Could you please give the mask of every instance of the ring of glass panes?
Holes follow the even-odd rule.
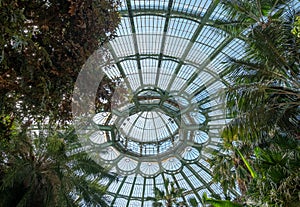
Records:
[[[113,109],[112,112],[101,112],[96,114],[93,119],[93,123],[100,128],[89,136],[89,140],[92,144],[94,149],[98,149],[98,153],[93,153],[97,160],[111,166],[115,166],[115,171],[120,174],[127,175],[138,173],[146,177],[154,176],[163,171],[171,173],[176,172],[181,169],[184,163],[190,163],[195,162],[200,158],[202,146],[209,142],[209,135],[204,131],[206,127],[207,113],[196,104],[192,104],[190,100],[183,94],[175,93],[169,93],[158,88],[152,87],[148,87],[135,93],[130,101],[125,100],[125,103],[119,103],[122,107]]]

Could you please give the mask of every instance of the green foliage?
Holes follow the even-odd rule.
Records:
[[[291,29],[292,34],[296,35],[299,39],[300,37],[300,16],[297,16],[295,19],[294,26],[292,30]]]
[[[299,109],[300,97],[297,89],[300,87],[298,75],[299,75],[299,66],[300,56],[299,52],[300,46],[297,42],[296,37],[289,32],[292,27],[292,22],[293,16],[289,17],[286,11],[285,15],[269,21],[266,27],[259,25],[255,26],[247,36],[246,55],[242,58],[237,60],[233,59],[228,62],[228,76],[234,84],[227,90],[227,103],[230,113],[235,117],[228,129],[236,131],[241,139],[248,140],[258,140],[262,137],[269,136],[270,132],[275,130],[284,131],[295,138],[299,132],[299,120],[297,117],[300,113]],[[288,12],[292,15],[296,13]]]
[[[165,182],[164,183],[165,191],[160,189],[156,187],[154,189],[154,193],[155,197],[147,197],[146,200],[152,200],[153,202],[153,207],[157,207],[164,206],[164,203],[166,207],[171,207],[174,205],[179,206],[183,206],[186,204],[183,202],[178,202],[177,199],[182,196],[182,194],[185,190],[186,189],[176,187],[174,182],[170,182],[169,178],[163,181]]]
[[[5,115],[13,113],[16,116],[39,120],[45,118],[45,116],[50,117],[53,122],[59,121],[63,122],[71,119],[71,97],[75,81],[82,66],[90,55],[102,44],[115,36],[115,31],[120,19],[118,7],[121,3],[117,0],[100,0],[94,1],[90,0],[82,1],[68,0],[62,1],[58,0],[42,1],[18,0],[2,0],[0,4],[0,31],[1,29],[0,44],[0,110],[5,111]]]
[[[278,135],[269,147],[263,149],[258,147],[255,148],[255,154],[256,158],[254,166],[259,173],[259,177],[251,182],[248,194],[250,198],[258,203],[265,203],[272,204],[275,206],[297,206],[294,204],[299,204],[300,198],[299,191],[300,193],[300,150],[299,143],[282,135]]]
[[[227,22],[220,22],[219,27],[245,40],[245,55],[238,59],[228,59],[226,76],[232,83],[226,91],[227,109],[233,119],[224,130],[222,135],[224,142],[221,147],[221,152],[216,152],[213,158],[209,161],[213,167],[214,181],[220,182],[226,197],[230,188],[235,189],[237,184],[242,195],[237,199],[241,202],[250,202],[254,206],[296,206],[300,203],[299,188],[299,156],[300,114],[299,75],[300,49],[299,38],[290,31],[295,27],[294,21],[299,13],[298,8],[292,1],[269,1],[257,0],[255,1],[224,1],[224,5],[231,19]],[[230,25],[230,21],[235,23]],[[242,33],[247,28],[247,32]]]
[[[212,168],[213,172],[213,181],[220,183],[226,198],[230,198],[229,193],[231,189],[239,190],[243,194],[247,193],[248,188],[247,182],[248,184],[252,179],[251,175],[247,166],[242,158],[247,161],[248,165],[252,165],[253,161],[254,160],[248,159],[252,156],[251,151],[251,147],[248,145],[239,143],[238,147],[236,143],[233,145],[226,144],[220,147],[221,150],[214,150],[212,153],[213,157],[208,160]],[[238,153],[239,150],[243,157],[241,157]]]
[[[33,1],[27,0],[0,0],[0,7],[0,104],[0,206],[79,206],[85,204],[89,206],[106,206],[103,196],[107,187],[97,184],[103,176],[113,180],[113,176],[109,174],[84,153],[80,151],[80,146],[73,129],[67,129],[62,132],[53,130],[60,127],[62,123],[68,124],[71,117],[71,101],[74,84],[82,66],[93,52],[108,40],[114,37],[116,28],[120,20],[118,9],[121,1],[115,0],[84,1],[66,0]],[[109,99],[109,95],[105,93],[104,87],[114,88],[115,83],[109,83],[105,78],[99,88],[98,97]],[[35,132],[30,127],[43,125],[46,121],[52,127],[38,128]],[[96,101],[97,108],[101,108],[100,104]]]
[[[198,203],[195,197],[193,197],[189,199],[189,203],[190,203],[192,207],[198,207]]]
[[[255,25],[259,25],[260,27],[265,28],[269,25],[271,21],[275,20],[282,15],[284,5],[290,3],[292,0],[280,0],[276,1],[270,0],[256,0],[252,1],[246,0],[223,0],[222,3],[223,6],[226,10],[226,14],[228,17],[228,19],[222,20],[216,20],[216,26],[223,29],[234,36],[238,36],[242,33],[245,28],[251,28]]]
[[[232,202],[228,200],[221,200],[210,198],[207,197],[206,193],[204,193],[202,199],[204,204],[210,204],[214,207],[240,207],[244,206],[242,205]]]
[[[0,174],[0,207],[12,206],[25,207],[33,206],[37,207],[58,206],[107,206],[104,197],[106,186],[100,185],[99,182],[102,178],[115,179],[114,175],[110,174],[102,167],[93,161],[86,153],[81,151],[74,130],[70,129],[63,132],[54,131],[50,128],[44,129],[40,128],[38,134],[32,134],[32,131],[21,131],[10,137],[9,144],[0,146],[1,151]]]
[[[255,171],[244,156],[243,155],[237,147],[236,150],[238,154],[241,158],[243,162],[247,168],[250,173],[252,178],[255,179],[257,177],[257,173]]]
[[[10,139],[10,136],[13,136],[16,131],[16,130],[18,126],[14,120],[14,118],[13,116],[5,115],[0,115],[0,138],[1,136],[0,142],[2,142],[3,144]]]

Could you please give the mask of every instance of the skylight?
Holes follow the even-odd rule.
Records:
[[[110,111],[103,111],[94,115],[91,131],[83,141],[87,145],[94,159],[119,175],[119,182],[108,183],[108,192],[111,206],[152,206],[152,202],[144,199],[149,196],[153,196],[154,187],[162,188],[165,178],[175,182],[177,187],[182,187],[186,189],[181,199],[185,201],[194,196],[200,204],[202,193],[213,194],[218,194],[223,197],[220,186],[212,182],[211,170],[206,160],[210,157],[210,149],[217,149],[221,141],[220,132],[227,120],[224,103],[219,97],[225,87],[229,84],[226,80],[226,72],[222,63],[230,57],[238,57],[243,55],[243,41],[233,37],[215,26],[215,20],[227,18],[219,1],[205,0],[169,0],[153,1],[129,0],[123,2],[120,12],[122,20],[115,39],[108,43],[107,47],[111,55],[113,67],[105,72],[110,79],[118,78],[122,79],[122,84],[117,87],[115,100]],[[239,193],[230,191],[233,196]]]

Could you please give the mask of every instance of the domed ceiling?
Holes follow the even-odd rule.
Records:
[[[112,80],[121,79],[123,83],[118,86],[113,97],[117,100],[109,111],[103,111],[96,114],[93,118],[93,124],[98,128],[90,133],[88,139],[84,141],[95,160],[109,168],[113,172],[118,173],[118,182],[109,182],[103,179],[102,183],[108,186],[108,197],[111,206],[125,207],[152,206],[152,201],[148,201],[146,197],[154,197],[154,187],[164,190],[164,180],[168,179],[174,182],[177,187],[186,189],[179,200],[189,203],[189,198],[195,197],[201,206],[202,193],[223,195],[220,186],[212,181],[211,169],[207,161],[211,156],[210,149],[217,149],[221,141],[220,132],[227,120],[224,102],[219,96],[227,84],[226,72],[224,62],[230,57],[238,58],[243,55],[243,42],[239,39],[233,37],[215,26],[215,21],[227,18],[220,1],[206,0],[129,0],[123,2],[120,11],[122,18],[117,33],[117,37],[108,44],[113,66],[104,72]],[[231,194],[234,198],[238,193],[232,190]]]

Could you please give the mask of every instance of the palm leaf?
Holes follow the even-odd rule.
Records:
[[[209,198],[207,196],[205,192],[202,197],[203,202],[209,204],[213,205],[215,207],[242,207],[243,205],[231,202],[232,201],[226,200],[220,200]]]
[[[240,150],[236,148],[236,150],[239,155],[242,159],[244,163],[251,175],[253,179],[257,178],[257,174],[254,170],[250,164],[245,158],[240,151]]]

